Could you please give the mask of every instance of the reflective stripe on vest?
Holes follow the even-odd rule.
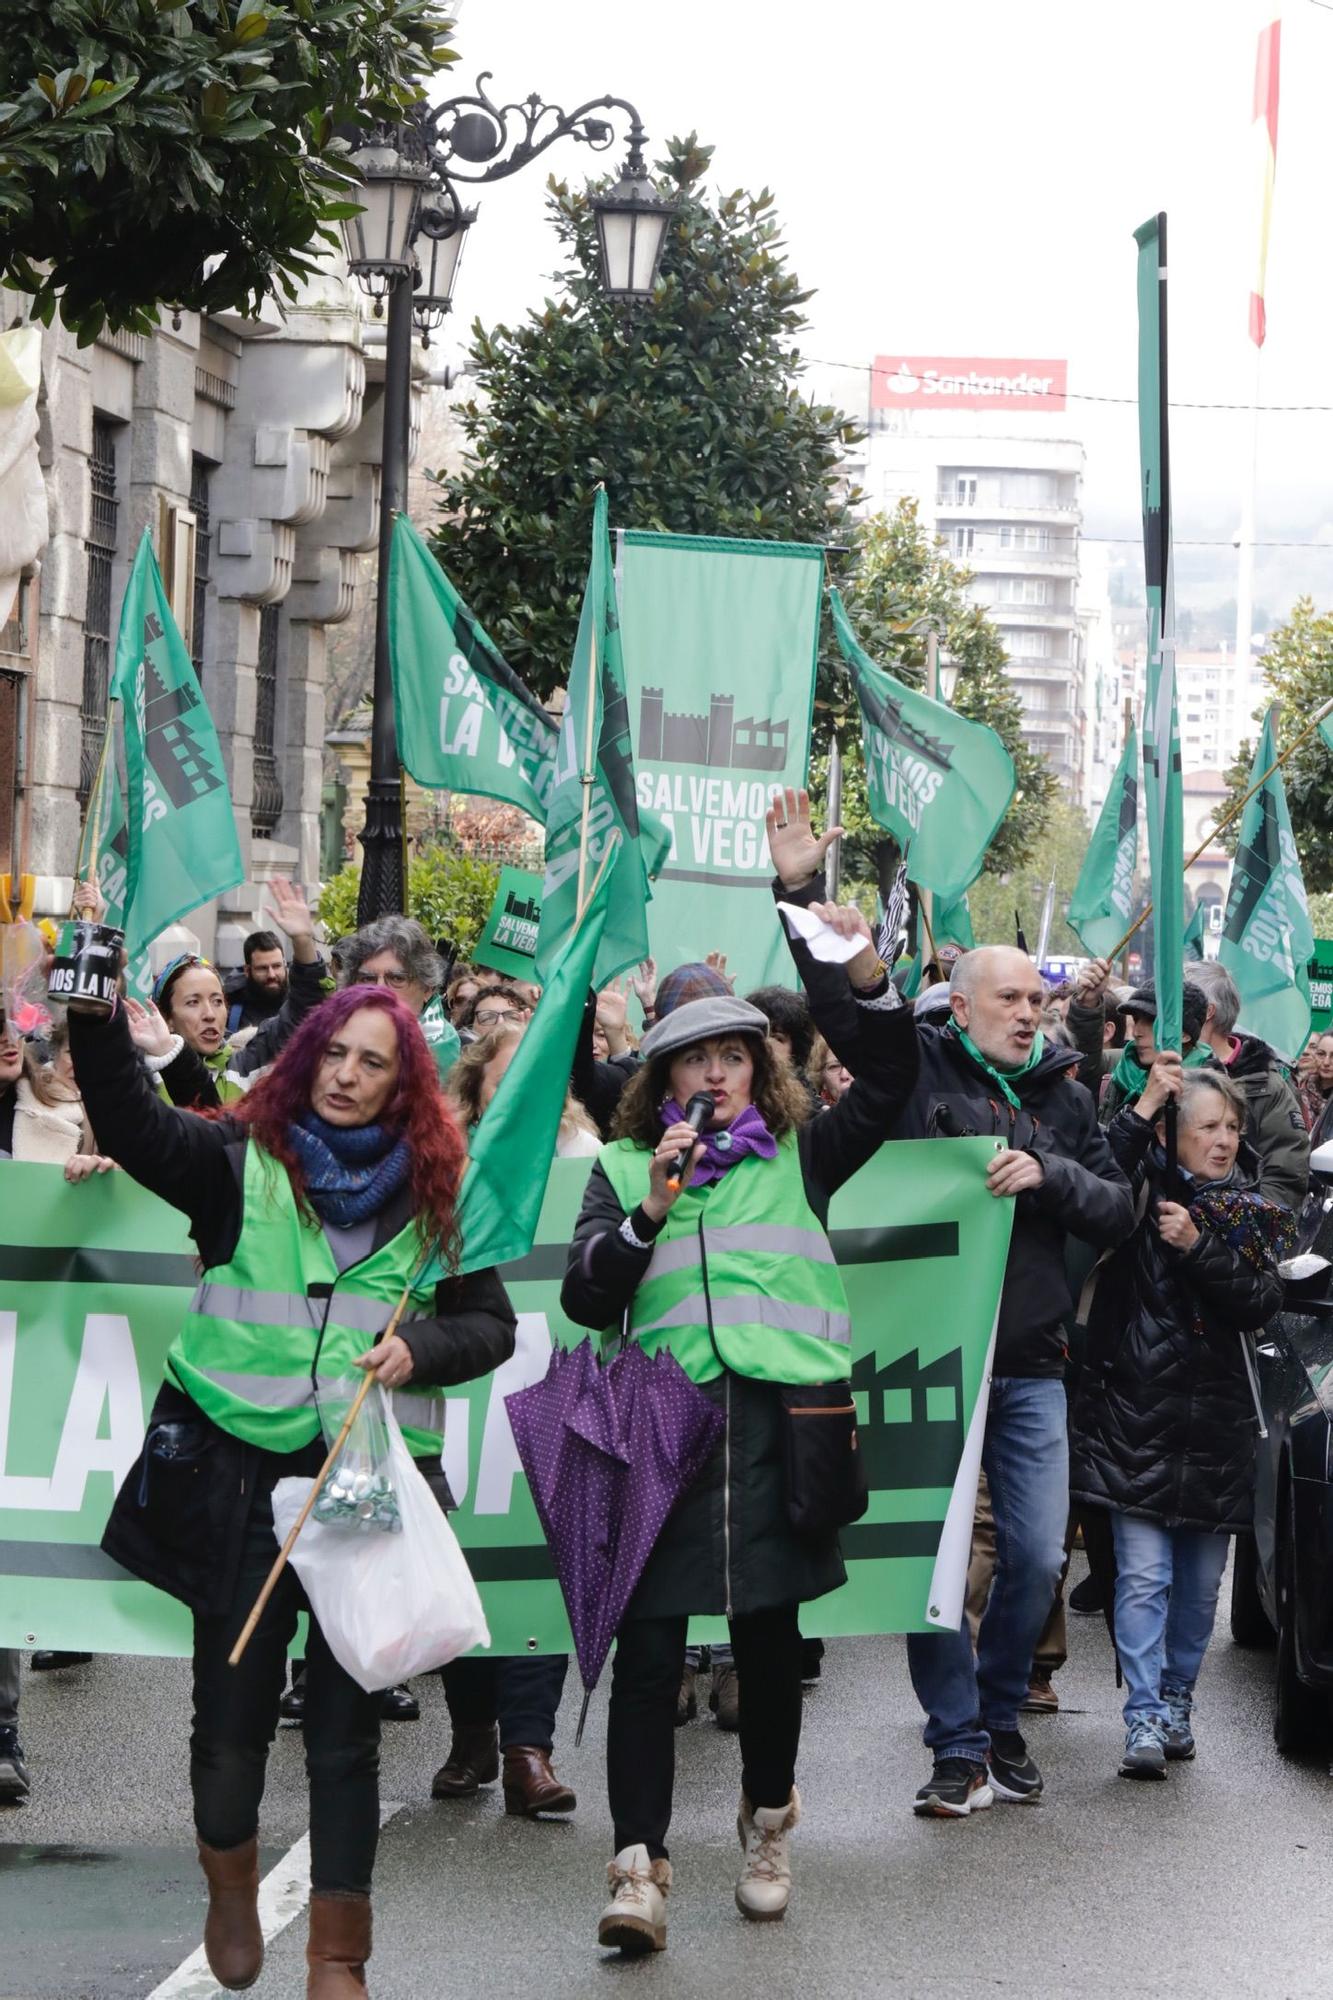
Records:
[[[814,1383],[846,1378],[850,1370],[851,1317],[832,1247],[806,1196],[795,1135],[786,1135],[771,1162],[749,1156],[708,1187],[685,1190],[669,1212],[629,1309],[630,1330],[650,1352],[667,1346],[694,1381],[714,1380],[726,1366],[738,1373],[773,1382]],[[628,1214],[648,1191],[649,1154],[631,1141],[619,1141],[604,1149],[600,1163]]]
[[[197,1287],[168,1363],[173,1378],[219,1426],[265,1449],[282,1454],[299,1449],[321,1435],[318,1397],[345,1399],[349,1379],[361,1379],[355,1361],[388,1325],[403,1291],[422,1261],[418,1233],[413,1223],[340,1274],[323,1229],[299,1212],[287,1173],[250,1139],[244,1157],[242,1226],[231,1260],[211,1269]],[[444,1418],[443,1391],[413,1386],[391,1398],[407,1444],[419,1456],[439,1456]],[[408,1318],[433,1310],[434,1285],[427,1284],[408,1301]]]

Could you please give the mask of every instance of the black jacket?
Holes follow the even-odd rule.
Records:
[[[1021,1105],[1016,1113],[952,1033],[918,1023],[919,1076],[916,1088],[888,1121],[884,1137],[902,1139],[997,1134],[1013,1149],[1031,1151],[1043,1163],[1043,1185],[1016,1197],[1013,1229],[1000,1305],[994,1372],[1000,1376],[1053,1377],[1064,1373],[1065,1321],[1072,1305],[1066,1271],[1066,1237],[1072,1235],[1100,1249],[1118,1244],[1134,1226],[1130,1189],[1099,1127],[1092,1098],[1073,1078],[1074,1052],[1049,1046],[1031,1073],[1011,1081]],[[788,939],[818,1029],[854,1077],[865,1059],[860,1015],[839,970],[814,959],[799,938]],[[823,899],[822,877],[803,889],[782,894],[793,903]]]
[[[1128,1108],[1117,1114],[1107,1136],[1137,1192],[1146,1189],[1148,1205],[1132,1237],[1117,1250],[1099,1274],[1090,1314],[1085,1359],[1071,1425],[1071,1494],[1077,1502],[1153,1519],[1169,1526],[1218,1531],[1245,1528],[1252,1519],[1255,1413],[1241,1345],[1242,1332],[1262,1327],[1281,1305],[1282,1286],[1274,1265],[1252,1266],[1210,1226],[1188,1252],[1175,1251],[1161,1240],[1154,1214],[1160,1186],[1152,1126]],[[1252,1186],[1257,1160],[1244,1146],[1236,1184]],[[1280,1207],[1272,1204],[1267,1214],[1288,1221]],[[1195,1331],[1196,1309],[1203,1332]]]
[[[575,1050],[571,1075],[571,1090],[590,1115],[604,1140],[610,1136],[620,1096],[640,1065],[639,1055],[633,1051],[606,1061],[594,1058],[592,1037],[596,1014],[596,993],[589,992]]]
[[[776,1386],[729,1372],[702,1388],[727,1414],[728,1437],[669,1518],[631,1603],[629,1616],[745,1613],[813,1598],[839,1586],[846,1577],[835,1536],[803,1540],[787,1523],[781,1404]],[[833,1107],[799,1129],[798,1146],[806,1197],[823,1223],[832,1194],[878,1151],[886,1122],[916,1080],[917,1052],[910,1014],[900,1009],[889,1012],[865,1010],[865,1060],[853,1088]],[[618,1325],[649,1265],[652,1250],[635,1249],[618,1233],[626,1214],[599,1163],[591,1170],[562,1288],[562,1309],[576,1323],[601,1331]],[[652,1226],[640,1217],[635,1232],[646,1237]]]
[[[254,1493],[294,1470],[315,1473],[324,1457],[320,1447],[282,1456],[264,1453],[219,1430],[169,1378],[155,1404],[148,1435],[163,1421],[193,1426],[190,1445],[207,1476],[139,1459],[117,1497],[102,1546],[133,1573],[200,1608],[217,1594],[227,1603]],[[244,1126],[226,1117],[209,1119],[165,1105],[144,1079],[122,1013],[106,1018],[70,1013],[70,1043],[78,1085],[101,1147],[142,1185],[187,1215],[203,1269],[226,1263],[235,1250],[242,1226],[244,1155],[250,1140]],[[482,1270],[437,1286],[434,1317],[404,1321],[397,1331],[413,1353],[413,1380],[428,1386],[451,1386],[489,1373],[513,1352],[516,1318],[496,1271]],[[379,1213],[372,1248],[377,1248],[405,1227],[413,1210],[406,1187]],[[170,1498],[151,1489],[172,1487]]]

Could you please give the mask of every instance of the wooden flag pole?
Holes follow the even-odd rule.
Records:
[[[1317,730],[1320,724],[1333,710],[1333,699],[1329,699],[1278,757],[1212,827],[1204,840],[1183,863],[1183,873],[1198,861],[1223,831],[1232,824],[1249,801],[1285,763],[1295,750]],[[1108,962],[1113,962],[1152,913],[1153,903],[1149,901],[1134,922],[1110,952],[1104,955]]]
[[[582,798],[576,912],[580,917],[586,905],[585,891],[589,843],[590,819],[594,781],[593,761],[595,754],[596,693],[598,682],[598,662],[597,637],[595,628],[590,631],[590,665],[585,736],[581,776]]]
[[[74,891],[76,896],[79,882],[86,879],[96,884],[100,857],[100,831],[103,799],[109,758],[112,753],[114,720],[117,704],[114,698],[109,704],[102,745],[92,787],[77,859]],[[86,855],[84,849],[91,832],[91,848]],[[72,919],[76,913],[72,900],[70,914]]]
[[[313,1482],[308,1496],[283,1544],[228,1657],[228,1664],[234,1667],[239,1663],[286,1565],[299,1535],[315,1504],[321,1490],[342,1450],[369,1391],[378,1379],[374,1370],[367,1369],[362,1383],[319,1473]],[[396,1333],[418,1275],[414,1274],[405,1287],[382,1338],[386,1340]]]

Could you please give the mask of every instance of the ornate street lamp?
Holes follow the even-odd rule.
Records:
[[[590,199],[598,232],[602,284],[607,296],[628,306],[651,296],[675,202],[660,193],[645,170],[645,129],[633,104],[607,95],[566,112],[534,96],[499,106],[486,93],[489,71],[479,76],[476,90],[434,107],[418,107],[399,126],[379,126],[352,159],[365,181],[363,212],[344,225],[348,267],[375,300],[377,315],[388,298],[384,369],[381,505],[372,715],[371,770],[361,842],[364,856],[358,903],[358,924],[405,907],[404,841],[388,635],[388,580],[394,518],[406,506],[413,322],[426,340],[450,309],[462,249],[477,210],[464,210],[457,188],[506,179],[564,136],[602,152],[614,143],[615,127],[601,112],[623,112],[629,119],[627,162],[617,184]]]

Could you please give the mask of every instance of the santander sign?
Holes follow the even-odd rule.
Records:
[[[1058,414],[1066,409],[1067,362],[1063,360],[881,356],[876,357],[872,382],[872,407],[878,409],[1032,409]]]

